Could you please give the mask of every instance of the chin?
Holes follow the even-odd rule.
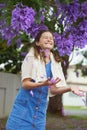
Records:
[[[43,49],[47,50],[45,49],[49,50],[52,50],[54,48],[47,47]]]
[[[52,49],[54,47],[52,46],[46,46],[46,49]]]
[[[52,50],[53,48],[54,47],[49,47],[46,49]]]

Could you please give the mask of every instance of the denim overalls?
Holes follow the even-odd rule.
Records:
[[[32,89],[28,89],[26,90],[22,87],[21,86],[14,102],[13,107],[7,121],[6,126],[6,130],[45,130],[46,120],[46,114],[47,102],[48,88],[49,90],[48,86],[41,86],[43,87],[39,87]],[[47,77],[48,77],[52,78],[51,67],[51,62],[49,62],[49,63],[45,65]]]

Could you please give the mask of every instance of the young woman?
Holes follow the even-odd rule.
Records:
[[[34,47],[32,47],[27,55],[24,60],[22,66],[22,86],[19,91],[14,102],[12,110],[7,121],[6,128],[6,130],[45,130],[46,118],[47,98],[48,95],[52,96],[55,94],[59,94],[71,91],[76,94],[79,95],[80,91],[78,88],[74,87],[70,88],[71,87],[66,87],[66,84],[62,70],[61,65],[58,58],[55,57],[52,51],[52,50],[54,46],[54,38],[51,32],[49,31],[42,31],[40,32],[39,32],[35,39],[34,43]]]

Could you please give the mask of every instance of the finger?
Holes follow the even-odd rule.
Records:
[[[58,76],[56,79],[60,79]]]
[[[85,93],[86,91],[87,93],[87,90],[81,89],[80,90],[80,91]]]
[[[52,84],[52,85],[56,85],[59,81],[60,83],[60,79],[59,79],[53,83]]]
[[[55,80],[55,83],[57,83],[62,80],[58,78]]]
[[[78,96],[84,96],[84,93],[80,91],[74,91],[74,95],[75,94]]]
[[[58,77],[54,80],[60,80],[60,78]]]
[[[61,79],[57,77],[55,80],[55,81]]]
[[[54,83],[55,81],[52,77],[50,81],[52,83]]]
[[[50,85],[54,85],[60,81],[61,80],[57,77],[56,79],[51,78],[50,83]]]
[[[80,91],[79,94],[81,96],[85,96],[85,95],[83,91]]]

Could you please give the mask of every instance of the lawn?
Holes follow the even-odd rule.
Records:
[[[46,130],[87,130],[87,114],[86,115],[68,115],[70,114],[63,116],[58,116],[57,114],[55,115],[51,114],[47,114],[47,115]],[[5,130],[5,125],[7,118],[3,118],[5,119],[0,119],[0,130]],[[67,107],[63,109],[69,110],[73,111],[71,110],[82,110],[85,111],[81,108],[77,107],[76,108],[74,107],[75,108],[70,107]],[[87,112],[87,111],[86,109],[86,114]]]
[[[73,116],[69,115],[69,116],[60,117],[56,115],[55,116],[53,115],[48,115],[47,118],[46,130],[87,130],[87,117],[83,116]]]

